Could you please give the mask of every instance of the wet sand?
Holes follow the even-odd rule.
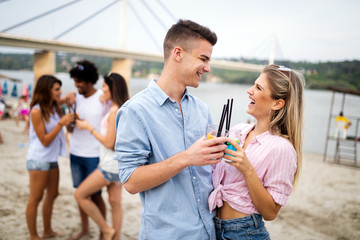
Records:
[[[355,239],[360,239],[360,169],[322,162],[322,156],[306,153],[304,159],[303,168],[296,191],[292,194],[286,206],[282,208],[276,220],[265,223],[273,239],[332,239],[336,240]],[[28,174],[26,168],[26,158],[28,142],[28,136],[21,133],[25,122],[20,122],[20,126],[16,126],[15,121],[11,120],[1,120],[0,129],[5,143],[0,144],[0,167],[1,171],[0,180],[0,239],[27,239],[28,233],[25,218],[25,209],[29,192],[28,181]],[[80,229],[80,221],[77,206],[73,196],[74,191],[72,184],[68,158],[60,158],[59,162],[60,174],[60,194],[55,203],[53,213],[53,229],[65,235],[55,239],[66,239],[74,232]],[[140,214],[141,204],[138,195],[130,195],[124,190],[122,195],[124,214],[124,219],[122,233],[122,240],[137,240],[140,223]],[[99,231],[95,223],[90,220],[90,226],[91,232],[90,236],[82,239],[98,239]],[[39,234],[42,234],[41,205],[39,205],[37,223]],[[107,193],[104,189],[102,195],[106,202],[108,210],[107,219],[110,224],[110,208],[107,202]]]

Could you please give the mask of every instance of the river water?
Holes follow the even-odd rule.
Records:
[[[305,89],[305,134],[304,151],[320,154],[324,153],[330,110],[331,100],[333,93],[327,90],[319,90]],[[246,113],[247,106],[249,102],[246,91],[250,85],[209,83],[201,82],[199,89],[189,88],[190,93],[202,99],[210,108],[214,123],[219,122],[223,106],[226,102],[228,98],[234,98],[234,103],[231,124],[232,126],[240,122],[253,121],[252,117]],[[353,124],[350,126],[348,135],[355,135],[356,118],[360,118],[360,97],[346,94],[344,114],[349,117]],[[33,86],[33,71],[27,71],[0,70],[0,73],[16,78],[21,79],[23,83],[17,83],[18,96],[20,96],[22,91],[22,84],[25,82]],[[130,84],[130,95],[132,96],[147,87],[150,79],[139,79],[133,78]],[[62,90],[64,94],[70,91],[76,91],[73,82],[68,73],[57,73],[56,76],[63,81]],[[338,114],[341,108],[342,94],[338,93],[335,96],[335,102],[333,110],[333,114]],[[335,151],[335,141],[330,141],[328,148],[328,155],[332,156]],[[13,87],[13,82],[7,81],[8,85],[9,97]],[[95,87],[101,88],[102,80],[100,78]],[[358,155],[360,155],[360,141],[357,145]],[[332,119],[331,124],[331,133],[333,132],[334,125]],[[1,85],[3,88],[4,79],[0,79]],[[358,130],[357,136],[360,136],[360,130]],[[360,157],[358,156],[356,160],[360,161]]]

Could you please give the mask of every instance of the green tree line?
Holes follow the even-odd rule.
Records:
[[[331,62],[320,62],[316,63],[308,62],[277,61],[276,64],[285,66],[300,72],[305,76],[307,86],[310,88],[324,89],[329,86],[340,86],[351,89],[360,90],[360,61],[354,59],[353,61]],[[98,68],[101,75],[103,75],[110,71],[112,62],[111,58],[64,53],[56,53],[56,72],[68,72],[73,65],[78,61],[83,59],[87,59],[94,62]],[[0,53],[0,69],[15,70],[32,70],[33,64],[33,54]],[[259,74],[251,72],[231,70],[219,69],[213,68],[211,74],[225,82],[231,83],[252,84]],[[160,75],[163,64],[154,62],[144,61],[135,61],[133,68],[133,75],[137,77],[146,77],[151,73]],[[240,59],[227,59],[227,60],[266,65],[267,61],[263,60],[238,58]],[[209,77],[209,74],[205,78]]]

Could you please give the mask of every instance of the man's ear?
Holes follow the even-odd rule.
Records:
[[[181,59],[183,55],[183,49],[180,47],[178,46],[174,48],[173,51],[173,56],[176,61],[181,61]]]
[[[280,99],[276,100],[272,108],[272,110],[279,110],[285,106],[285,101],[283,99]]]

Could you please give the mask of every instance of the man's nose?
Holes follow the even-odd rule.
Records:
[[[211,70],[209,63],[206,63],[205,67],[204,68],[205,73],[206,72],[210,72]]]

